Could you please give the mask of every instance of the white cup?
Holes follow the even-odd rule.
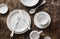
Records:
[[[31,7],[35,5],[40,1],[38,0],[19,0],[22,4],[26,6]]]
[[[40,38],[40,34],[44,31],[39,31],[39,32],[35,30],[31,32],[30,35],[30,39],[39,39]]]

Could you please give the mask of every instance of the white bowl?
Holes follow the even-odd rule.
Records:
[[[18,34],[22,34],[29,30],[28,27],[30,27],[31,23],[31,19],[29,15],[26,11],[17,9],[18,10],[14,10],[8,15],[7,20],[7,26],[11,32],[12,31],[13,31],[16,24],[15,24],[17,20],[17,18],[19,15],[21,19],[21,17],[20,13],[22,13],[25,21],[27,23],[22,22],[24,23],[20,22],[19,21],[17,28],[14,33]],[[27,26],[25,26],[26,23]]]
[[[0,4],[0,12],[1,14],[5,14],[8,10],[8,6],[5,4]]]
[[[31,7],[35,5],[40,1],[38,0],[20,0],[18,1],[22,1],[20,2],[26,6]]]
[[[47,12],[41,11],[42,12],[38,12],[34,17],[34,23],[36,26],[37,27],[43,29],[48,27],[51,22],[51,18]]]

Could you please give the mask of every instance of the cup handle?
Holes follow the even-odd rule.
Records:
[[[38,33],[40,34],[44,31],[40,31]]]
[[[14,31],[12,31],[12,34],[11,32],[10,37],[13,37],[14,33]]]

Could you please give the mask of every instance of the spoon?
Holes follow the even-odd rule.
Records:
[[[16,25],[15,25],[14,29],[10,35],[10,37],[13,37],[15,31],[20,20],[20,19],[21,18],[17,17]]]
[[[32,9],[28,12],[31,14],[34,14],[37,8],[42,5],[46,3],[46,0],[42,0],[44,1],[38,6],[34,9]]]

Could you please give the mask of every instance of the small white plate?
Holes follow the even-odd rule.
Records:
[[[31,7],[35,5],[40,1],[38,0],[20,0],[18,1],[22,1],[20,2],[26,6]]]
[[[8,6],[5,4],[0,4],[0,13],[3,14],[7,13],[8,9]]]
[[[22,13],[25,21],[25,22],[21,21],[18,23],[18,25],[17,25],[17,29],[15,29],[15,32],[16,34],[22,34],[25,33],[26,31],[28,31],[28,28],[27,27],[30,27],[31,24],[31,19],[28,13],[25,11],[24,10],[19,10],[18,8],[17,10],[14,10],[8,15],[8,17],[7,17],[7,26],[9,28],[10,31],[13,31],[16,24],[16,21],[17,21],[17,17],[19,17],[20,16],[20,18],[23,18],[21,17],[20,12]],[[25,24],[28,26],[25,26]],[[25,22],[27,22],[25,23]]]
[[[51,18],[49,14],[47,12],[41,11],[42,12],[38,12],[34,17],[34,23],[36,26],[37,27],[43,29],[48,27],[51,22]],[[43,19],[41,20],[41,18],[39,23],[38,16],[42,17],[40,16],[43,15],[44,13]],[[43,21],[44,22],[40,22],[42,21]],[[44,17],[45,17],[45,18],[44,19]]]

